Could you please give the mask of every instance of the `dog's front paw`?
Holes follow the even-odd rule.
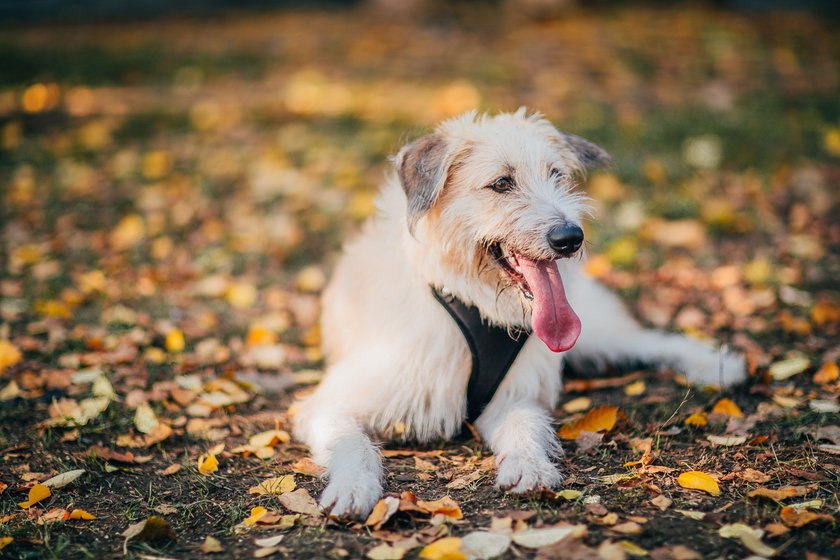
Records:
[[[378,477],[374,474],[354,472],[331,477],[329,482],[322,495],[319,502],[320,507],[326,514],[339,518],[348,518],[363,519],[367,517],[382,494],[382,488]]]
[[[556,489],[562,484],[563,477],[554,463],[544,458],[536,458],[528,456],[514,455],[509,455],[498,460],[496,485],[506,491],[516,493],[525,493],[539,489]]]
[[[747,367],[743,355],[725,350],[717,352],[707,352],[686,362],[684,369],[688,381],[705,385],[718,385],[725,387],[743,382],[747,377]]]

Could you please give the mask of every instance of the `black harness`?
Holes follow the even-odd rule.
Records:
[[[472,367],[467,388],[467,412],[466,421],[472,424],[480,415],[485,407],[490,401],[528,338],[528,332],[524,331],[509,332],[508,329],[491,325],[482,319],[477,308],[465,304],[449,293],[432,288],[433,295],[455,321],[466,341],[472,357]]]

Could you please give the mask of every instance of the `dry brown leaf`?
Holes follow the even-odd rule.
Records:
[[[774,500],[779,501],[794,497],[800,497],[817,490],[818,486],[817,484],[801,486],[787,486],[777,489],[770,489],[762,487],[751,491],[748,494],[749,497],[762,497]]]
[[[319,517],[321,514],[315,501],[306,489],[300,487],[300,489],[281,495],[278,499],[282,505],[292,512],[302,514],[313,517]]]
[[[124,556],[127,554],[127,545],[130,540],[138,540],[150,542],[175,541],[176,537],[174,530],[166,520],[157,516],[151,516],[146,519],[134,524],[130,525],[122,534],[125,538],[123,549]]]
[[[218,553],[225,552],[219,540],[213,537],[208,535],[200,547],[201,551],[207,554]]]
[[[296,488],[296,482],[293,475],[285,475],[268,479],[262,481],[256,486],[249,488],[248,494],[267,495],[278,495],[290,492]]]
[[[750,482],[761,484],[766,482],[770,480],[771,476],[751,468],[747,468],[743,470],[736,473],[735,472],[736,476],[740,478],[745,481]]]
[[[318,465],[309,458],[304,458],[292,464],[292,471],[297,474],[300,474],[312,477],[320,477],[326,470],[325,468]]]
[[[459,506],[453,499],[448,496],[444,496],[443,498],[432,501],[417,500],[416,503],[418,510],[433,515],[441,514],[447,517],[455,519],[462,519],[463,515]]]
[[[790,527],[801,527],[815,521],[825,521],[833,523],[835,518],[831,515],[826,513],[817,513],[804,509],[799,509],[789,506],[781,508],[780,517],[783,523]]]
[[[375,530],[378,530],[398,511],[400,503],[399,499],[390,496],[379,500],[376,504],[364,524],[371,527]]]

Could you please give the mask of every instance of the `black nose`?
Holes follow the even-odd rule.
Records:
[[[584,239],[584,234],[582,229],[575,225],[566,224],[553,227],[548,233],[547,237],[550,247],[556,251],[562,256],[570,256],[580,249]]]

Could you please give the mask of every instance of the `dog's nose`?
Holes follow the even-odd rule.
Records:
[[[582,245],[584,238],[583,230],[579,226],[568,224],[554,226],[548,233],[547,237],[550,247],[559,253],[560,255],[565,257],[574,254]]]

